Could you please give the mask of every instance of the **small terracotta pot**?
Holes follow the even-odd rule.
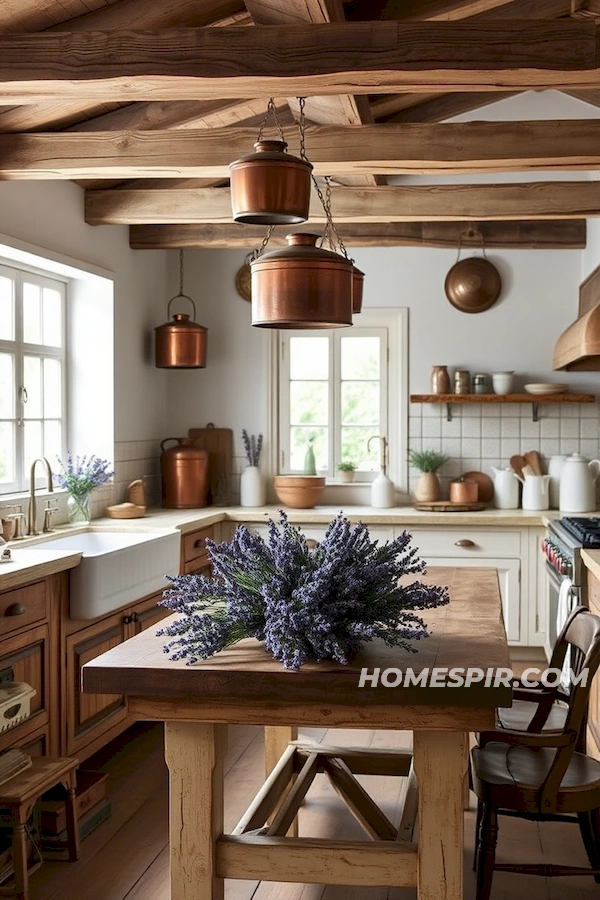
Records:
[[[423,472],[420,476],[415,487],[415,499],[419,502],[433,502],[440,499],[441,489],[439,479],[435,473],[427,472]]]
[[[355,474],[354,470],[338,470],[338,480],[343,483],[352,483],[354,480]]]

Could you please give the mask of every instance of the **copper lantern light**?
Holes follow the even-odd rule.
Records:
[[[287,235],[288,247],[265,254],[250,262],[252,273],[252,322],[253,326],[289,329],[300,328],[328,328],[352,325],[352,294],[353,266],[351,261],[336,253],[316,247],[319,235],[303,233]]]
[[[207,329],[189,318],[189,314],[175,313],[170,321],[155,328],[155,366],[161,368],[172,368],[185,369],[206,367],[207,347]],[[196,315],[195,302],[187,295],[183,294],[183,250],[180,250],[180,292],[168,302],[167,315],[170,316],[170,308],[173,301],[183,299],[188,301],[192,304],[194,319]]]
[[[233,217],[235,221],[248,224],[297,224],[308,219],[309,211],[312,165],[305,157],[299,158],[287,153],[287,146],[277,114],[274,102],[271,97],[255,146],[255,152],[230,163],[230,188]],[[262,140],[262,134],[269,115],[273,115],[280,132],[280,140]]]

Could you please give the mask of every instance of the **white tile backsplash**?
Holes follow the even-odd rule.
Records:
[[[531,450],[538,450],[545,466],[552,455],[578,452],[591,459],[600,457],[600,407],[596,404],[540,404],[538,408],[539,421],[533,422],[532,403],[514,404],[488,404],[466,403],[462,406],[452,405],[452,422],[447,422],[445,404],[410,405],[409,447],[416,449],[435,449],[451,457],[440,471],[443,495],[447,497],[449,480],[465,471],[474,470],[490,473],[492,466],[506,467],[511,456]],[[410,470],[410,486],[412,491],[417,474]]]

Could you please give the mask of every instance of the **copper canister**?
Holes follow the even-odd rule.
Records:
[[[296,224],[308,220],[309,210],[312,164],[285,152],[288,144],[284,141],[264,140],[254,143],[255,152],[230,164],[230,188],[233,217],[235,221],[250,224]]]
[[[176,313],[168,323],[155,327],[155,366],[163,368],[206,368],[207,346],[207,329],[191,320],[188,314]],[[170,315],[170,307],[173,300],[182,298],[189,299],[192,304],[195,316],[195,306],[192,300],[184,295],[179,295],[169,301],[167,314]]]
[[[209,452],[196,446],[194,438],[166,438],[161,443],[162,452],[160,459],[162,482],[162,507],[175,509],[188,508],[199,508],[207,506]],[[165,444],[169,441],[177,441],[176,445],[165,449]]]
[[[353,263],[339,254],[315,246],[319,234],[297,233],[286,236],[289,247],[262,255],[250,263],[251,268],[252,322],[254,326],[288,329],[299,328],[326,328],[352,325],[352,297]]]

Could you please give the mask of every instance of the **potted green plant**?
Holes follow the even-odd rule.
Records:
[[[440,483],[436,473],[447,460],[447,456],[432,450],[409,450],[409,464],[422,473],[415,487],[415,499],[419,502],[431,502],[439,500],[441,491]]]
[[[354,480],[354,474],[357,467],[352,461],[344,460],[339,462],[337,466],[339,482],[350,483]]]

